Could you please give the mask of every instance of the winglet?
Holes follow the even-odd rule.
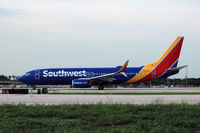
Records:
[[[118,73],[124,72],[127,67],[129,60],[127,60],[120,70],[119,69]]]

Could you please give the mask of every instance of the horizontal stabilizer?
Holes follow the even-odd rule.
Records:
[[[188,67],[188,65],[184,65],[184,66],[177,67],[168,69],[165,71],[176,71],[182,69],[186,67]]]

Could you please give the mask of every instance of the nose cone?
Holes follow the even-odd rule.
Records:
[[[19,77],[18,76],[17,80],[24,83],[25,81],[25,76],[23,75]]]

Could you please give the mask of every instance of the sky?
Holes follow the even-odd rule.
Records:
[[[30,70],[41,68],[52,68],[59,67],[63,68],[74,67],[113,67],[121,65],[128,59],[130,60],[128,67],[133,67],[140,66],[154,62],[159,58],[176,38],[178,36],[185,36],[178,66],[189,65],[188,70],[188,77],[193,78],[200,78],[200,71],[199,73],[200,62],[200,0],[169,0],[165,1],[157,0],[71,0],[0,0],[0,74],[9,75],[21,75]],[[171,78],[185,78],[186,71],[185,69]]]

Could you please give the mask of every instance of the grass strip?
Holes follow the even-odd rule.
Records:
[[[81,105],[77,104],[73,105],[47,105],[49,106],[41,105],[0,105],[0,133],[22,133],[26,132],[33,133],[43,133],[58,132],[85,133],[89,132],[96,133],[121,133],[119,132],[127,133],[131,132],[142,133],[196,133],[200,131],[200,104],[192,105],[186,104],[152,104],[148,105],[110,104],[97,104]]]

